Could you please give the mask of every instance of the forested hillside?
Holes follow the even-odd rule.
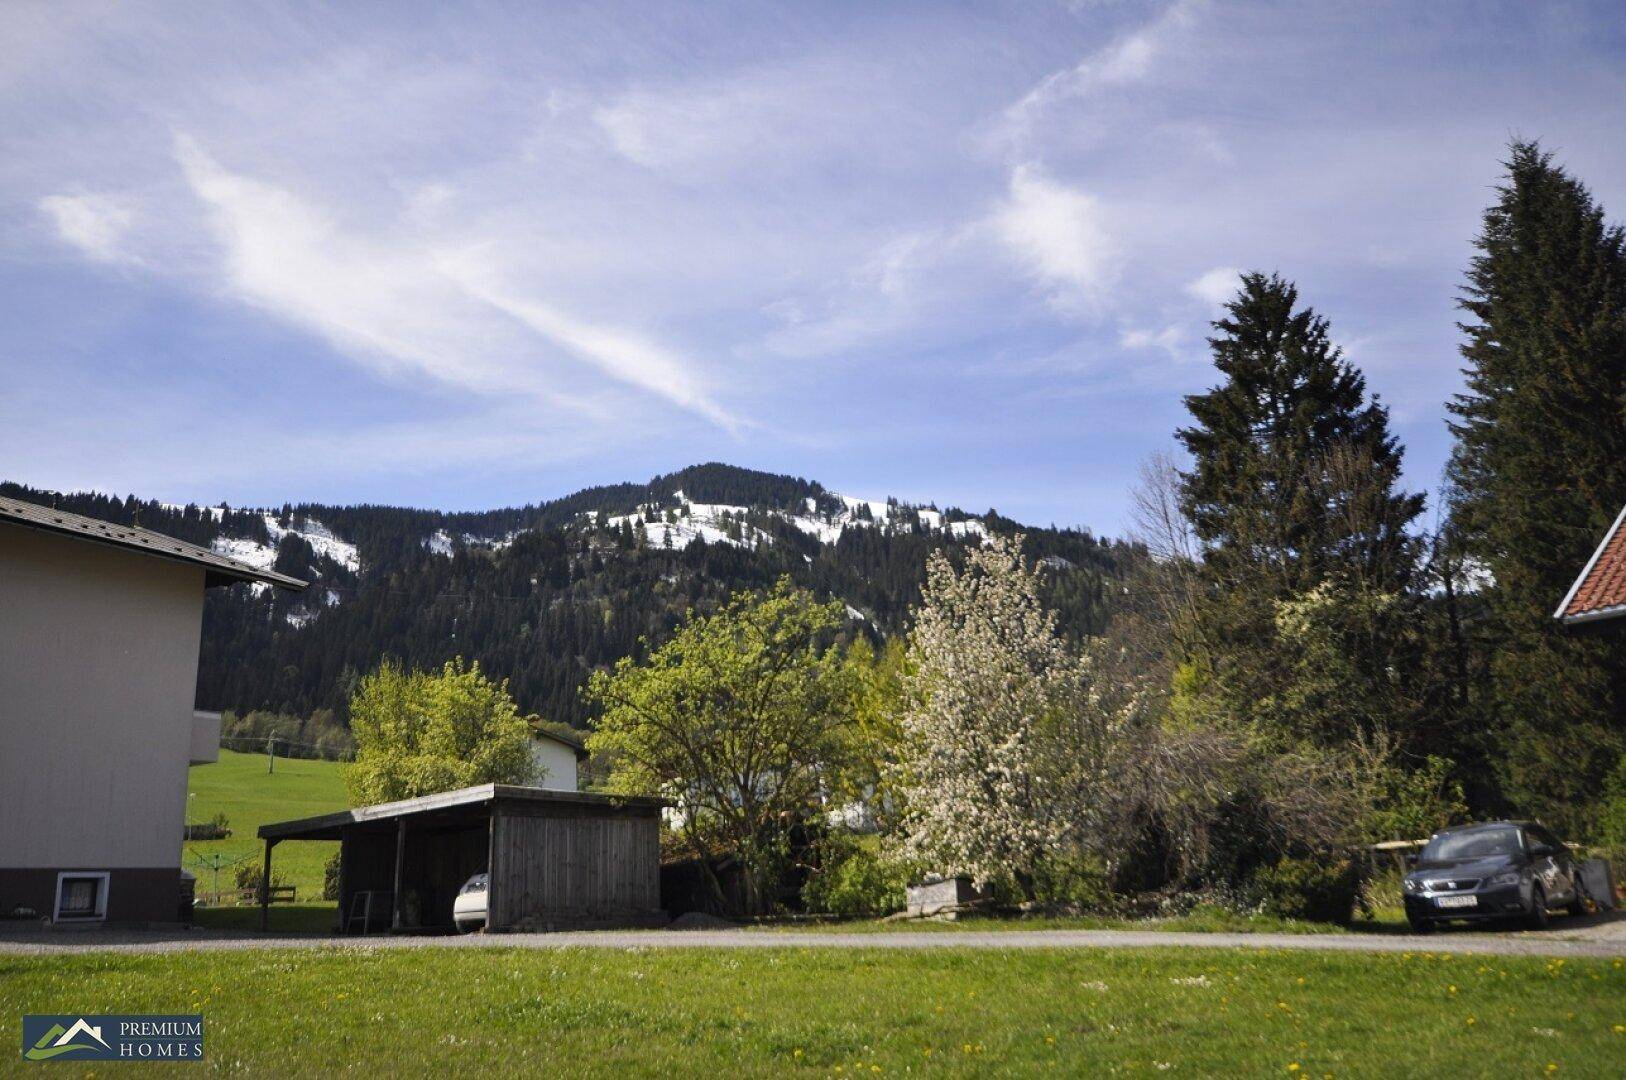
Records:
[[[328,708],[343,716],[354,682],[386,656],[427,668],[459,655],[506,679],[522,710],[581,726],[589,716],[579,691],[589,672],[664,639],[688,608],[711,609],[736,589],[764,587],[783,575],[849,606],[852,633],[880,637],[898,632],[917,599],[928,551],[980,542],[988,532],[1011,533],[1023,528],[1005,517],[846,498],[807,480],[710,463],[640,482],[590,488],[539,504],[467,514],[395,507],[292,504],[266,509],[182,506],[89,493],[59,493],[0,483],[1,493],[103,519],[151,528],[312,582],[302,595],[241,585],[208,592],[197,699],[201,708],[266,709],[305,714]],[[1107,625],[1111,596],[1141,554],[1131,545],[1097,539],[1081,530],[1026,529],[1030,555],[1043,559],[1051,598],[1071,635],[1099,632]]]

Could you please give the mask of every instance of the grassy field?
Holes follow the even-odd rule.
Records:
[[[205,822],[221,811],[226,814],[233,835],[221,841],[187,841],[183,847],[183,866],[197,875],[199,892],[212,891],[214,878],[211,867],[215,855],[221,859],[221,888],[231,888],[236,863],[261,861],[264,849],[254,833],[264,823],[319,814],[347,808],[348,802],[337,762],[277,758],[274,772],[268,774],[265,755],[240,753],[222,749],[217,763],[192,767],[189,772],[188,822]],[[273,872],[297,886],[299,899],[320,900],[324,865],[337,843],[301,842],[280,844],[275,852]]]
[[[771,1076],[1176,1074],[1210,1076],[1620,1076],[1626,1061],[1626,974],[1619,961],[1197,950],[993,952],[801,950],[789,948],[743,952],[690,950],[324,950],[0,958],[0,1022],[15,1047],[20,1013],[45,1011],[202,1012],[206,1025],[206,1062],[224,1070],[309,1075],[357,1065],[388,1074],[463,1073],[592,1076]]]

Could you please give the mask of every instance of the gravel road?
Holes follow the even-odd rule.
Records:
[[[1427,936],[1396,933],[1296,934],[1089,930],[909,931],[858,933],[740,929],[610,931],[452,936],[378,936],[362,938],[315,936],[273,936],[203,931],[59,931],[13,928],[0,929],[0,956],[41,956],[92,952],[139,953],[286,948],[373,949],[422,948],[693,948],[722,949],[807,948],[931,950],[938,949],[1075,949],[1171,947],[1310,950],[1390,953],[1430,951],[1450,953],[1574,957],[1626,957],[1626,914],[1619,913],[1564,920],[1544,932],[1490,932],[1451,930]]]

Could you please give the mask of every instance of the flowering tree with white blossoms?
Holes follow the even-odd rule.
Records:
[[[910,644],[910,661],[901,726],[904,737],[892,778],[903,803],[899,855],[948,875],[967,875],[980,882],[1009,879],[1031,900],[1038,870],[1052,853],[1081,845],[1097,812],[1110,742],[1131,705],[1109,705],[1092,689],[1091,662],[1057,635],[1055,615],[1040,603],[1037,572],[1023,562],[1020,537],[994,538],[967,553],[964,569],[957,569],[942,551],[932,554]]]

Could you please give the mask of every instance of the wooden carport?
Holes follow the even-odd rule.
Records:
[[[490,784],[259,827],[258,834],[265,844],[264,880],[271,881],[273,848],[284,840],[336,840],[340,841],[339,909],[343,928],[355,897],[363,893],[388,898],[389,926],[395,931],[450,929],[456,891],[473,873],[487,872],[488,930],[660,924],[664,920],[659,909],[659,815],[665,801]],[[268,895],[261,893],[261,928],[269,928]]]

